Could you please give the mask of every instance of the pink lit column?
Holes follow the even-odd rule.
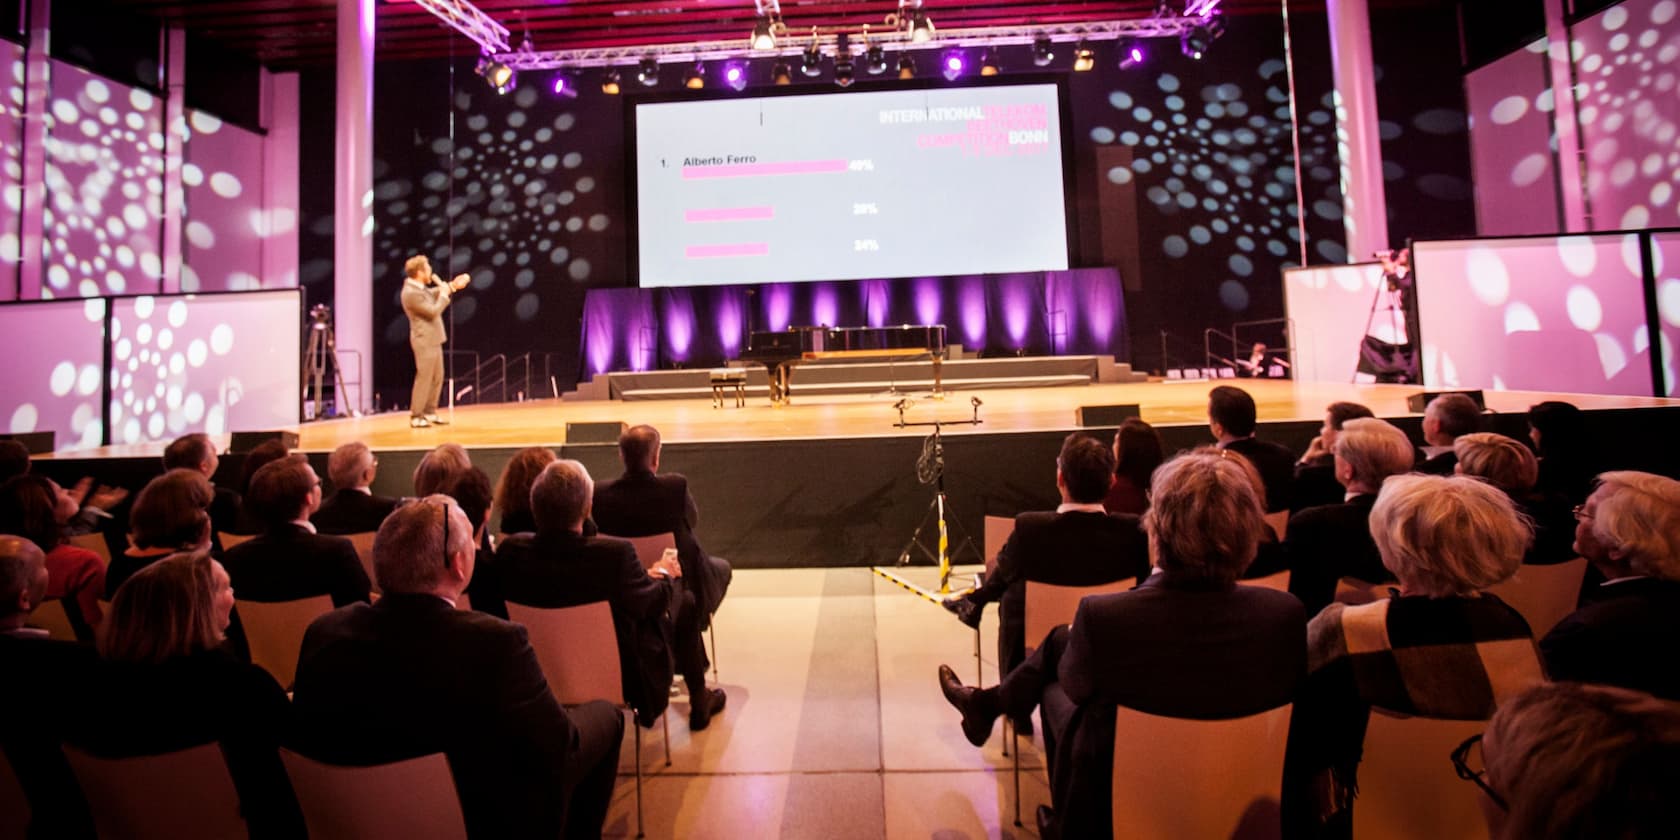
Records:
[[[1554,142],[1554,156],[1564,232],[1580,232],[1593,229],[1591,210],[1584,189],[1581,139],[1576,106],[1574,62],[1570,54],[1571,32],[1564,15],[1563,2],[1547,2],[1545,6],[1549,67],[1554,106],[1551,114]]]
[[[27,3],[29,40],[25,53],[24,118],[21,130],[20,226],[18,299],[28,300],[41,298],[44,273],[43,243],[47,128],[46,122],[49,106],[49,82],[50,2]]]
[[[1327,0],[1326,7],[1330,34],[1334,85],[1338,103],[1336,111],[1338,148],[1348,262],[1370,259],[1371,252],[1389,248],[1376,95],[1367,0]]]
[[[292,288],[299,285],[298,259],[299,149],[301,109],[299,75],[295,73],[271,73],[265,69],[260,72],[262,83],[264,140],[263,185],[262,205],[267,221],[261,259],[263,288]]]
[[[334,320],[337,346],[346,381],[362,383],[360,387],[350,386],[346,408],[365,410],[372,373],[373,331],[372,316],[372,173],[373,155],[372,114],[375,10],[373,0],[338,0],[335,190]]]
[[[186,42],[185,30],[177,26],[168,26],[164,32],[165,86],[163,232],[160,249],[163,269],[160,288],[165,294],[198,291],[194,288],[182,288],[184,187],[182,179],[186,135],[188,131],[184,98],[185,50]]]

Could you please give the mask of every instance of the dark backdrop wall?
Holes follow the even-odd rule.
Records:
[[[409,254],[426,253],[440,272],[470,272],[473,288],[452,307],[454,349],[490,354],[552,353],[562,388],[579,378],[582,302],[587,288],[626,284],[625,98],[601,95],[587,75],[575,100],[554,97],[545,74],[523,74],[516,90],[498,97],[471,70],[471,52],[458,59],[378,64],[376,75],[375,388],[387,408],[405,395],[412,368],[398,296],[402,262]],[[1125,283],[1134,365],[1161,368],[1162,330],[1177,363],[1199,362],[1201,329],[1284,315],[1280,271],[1300,261],[1281,20],[1267,16],[1232,16],[1227,33],[1200,62],[1183,57],[1174,41],[1152,41],[1148,63],[1125,71],[1115,66],[1108,42],[1098,45],[1098,70],[1071,75],[1076,266],[1116,265]],[[1473,233],[1463,104],[1452,10],[1407,9],[1378,12],[1375,23],[1387,186],[1395,238]],[[1293,19],[1309,263],[1344,261],[1326,20],[1322,14],[1304,14]],[[332,264],[332,72],[306,73],[304,139],[302,277],[312,299],[330,299]],[[1002,52],[1003,67],[1035,71],[1023,47]],[[667,67],[660,91],[678,84],[675,67]],[[1066,67],[1071,45],[1058,45],[1057,67]],[[918,55],[929,75],[937,51]],[[751,68],[754,80],[768,76],[768,62]],[[825,76],[812,90],[837,90]]]

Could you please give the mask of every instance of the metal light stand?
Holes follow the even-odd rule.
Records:
[[[960,521],[948,515],[950,507],[944,481],[944,464],[942,434],[942,425],[978,425],[983,422],[977,415],[981,402],[977,397],[971,399],[973,414],[970,419],[955,421],[938,420],[917,422],[905,421],[904,412],[912,405],[908,399],[902,399],[893,406],[899,412],[899,421],[893,425],[897,428],[932,426],[934,431],[924,442],[923,451],[916,462],[919,482],[935,486],[935,493],[927,511],[896,561],[898,567],[908,566],[913,548],[938,565],[940,576],[938,593],[945,594],[950,592],[949,582],[952,557],[966,548],[977,558],[981,556],[968,535],[963,531]],[[931,521],[938,526],[937,550],[930,550],[922,541],[922,536]],[[939,600],[898,577],[877,568],[878,573],[933,600]],[[950,550],[953,527],[959,538],[955,552]]]
[[[323,410],[324,402],[324,381],[330,365],[335,385],[335,415],[360,416],[360,412],[352,407],[346,408],[346,388],[341,367],[337,360],[337,350],[331,308],[325,304],[317,304],[309,310],[309,338],[304,352],[305,374],[308,382],[305,397],[307,403],[312,394],[315,407],[314,418],[321,419],[326,416]]]

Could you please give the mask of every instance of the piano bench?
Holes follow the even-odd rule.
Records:
[[[740,368],[719,368],[710,371],[710,382],[712,390],[714,409],[723,408],[726,389],[733,387],[736,408],[745,406],[745,393],[746,371]]]

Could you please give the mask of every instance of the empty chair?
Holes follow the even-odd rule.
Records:
[[[546,609],[519,604],[511,600],[506,602],[509,619],[526,627],[530,641],[549,686],[562,705],[575,705],[595,700],[604,700],[628,711],[624,698],[617,639],[610,604],[604,600],[572,607]],[[641,745],[642,731],[631,716],[630,727],[634,730],[638,837],[644,836],[643,828]],[[666,765],[671,766],[668,711],[662,717],[665,733]]]
[[[1287,592],[1291,577],[1289,569],[1266,576],[1257,578],[1240,580],[1237,582],[1241,585],[1257,586]]]
[[[1342,577],[1337,583],[1334,601],[1349,605],[1365,604],[1390,597],[1389,589],[1398,585],[1394,583],[1374,583],[1349,577]]]
[[[1364,740],[1363,755],[1358,771],[1359,794],[1353,806],[1353,835],[1356,840],[1379,840],[1428,837],[1432,840],[1484,840],[1489,836],[1477,799],[1477,788],[1460,780],[1449,756],[1467,738],[1482,731],[1487,722],[1398,716],[1380,709],[1372,709]]]
[[[355,547],[356,552],[374,592],[380,591],[375,573],[373,561],[373,543],[377,532],[362,532],[345,535]]]
[[[1513,577],[1491,587],[1489,591],[1522,614],[1536,639],[1542,638],[1576,608],[1587,564],[1585,558],[1577,558],[1568,562],[1551,565],[1521,565]]]
[[[328,594],[282,602],[237,601],[236,606],[249,646],[252,662],[267,670],[282,687],[289,689],[294,679],[304,633],[314,619],[333,610],[332,600]]]
[[[62,600],[46,600],[39,604],[29,616],[27,625],[46,631],[51,638],[68,641],[77,641],[77,637]]]
[[[1281,836],[1281,806],[1283,763],[1292,707],[1287,705],[1246,717],[1222,720],[1201,720],[1161,717],[1120,706],[1116,719],[1112,790],[1114,838],[1243,838],[1247,840],[1270,840]]]
[[[986,515],[983,523],[984,574],[989,577],[996,572],[998,554],[1014,530],[1015,518]],[[981,649],[981,631],[977,625],[975,631],[975,655],[977,668],[976,685],[983,684],[983,659]]]
[[[182,838],[246,838],[248,829],[241,813],[239,799],[218,743],[211,743],[163,755],[110,759],[97,757],[67,745],[62,749],[81,787],[99,837],[171,840]]]
[[[407,840],[455,840],[466,837],[464,819],[450,768],[443,752],[374,766],[341,766],[322,763],[283,748],[279,752],[305,819],[309,836],[318,840],[357,840],[361,838],[401,837]]]

